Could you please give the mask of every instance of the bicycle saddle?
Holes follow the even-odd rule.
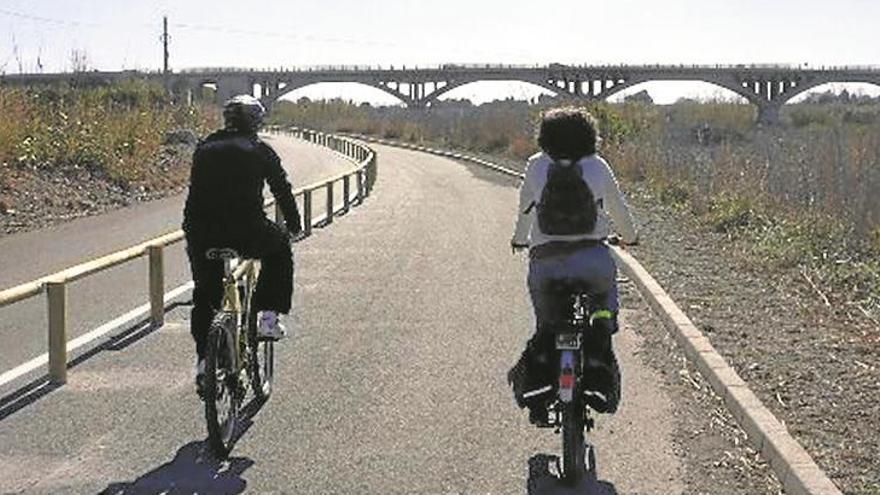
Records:
[[[229,260],[238,258],[242,257],[234,249],[230,248],[211,248],[206,251],[206,255],[207,259],[214,260]]]

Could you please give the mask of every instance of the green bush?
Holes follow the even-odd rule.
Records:
[[[707,216],[707,220],[714,231],[721,233],[732,233],[742,228],[759,226],[762,222],[761,216],[757,212],[755,204],[751,201],[742,197],[724,194],[716,198],[710,200]]]

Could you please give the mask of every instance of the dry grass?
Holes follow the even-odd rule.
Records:
[[[173,105],[161,86],[136,81],[108,87],[81,89],[66,87],[0,88],[0,109],[4,118],[0,120],[0,162],[6,166],[46,168],[50,169],[85,168],[105,175],[112,180],[127,183],[147,179],[152,173],[152,167],[159,158],[166,132],[179,128],[190,128],[200,132],[216,124],[216,117],[197,108]]]

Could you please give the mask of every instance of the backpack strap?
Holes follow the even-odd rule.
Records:
[[[537,206],[537,202],[533,200],[529,205],[523,212],[524,216],[528,214]],[[550,172],[550,171],[553,166],[558,165],[558,162],[551,157],[550,160],[551,160],[547,170],[548,177]]]

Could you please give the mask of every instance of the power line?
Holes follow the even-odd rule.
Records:
[[[317,43],[340,44],[381,48],[401,48],[400,44],[389,42],[343,37],[332,37],[296,34],[288,32],[283,32],[247,29],[227,27],[224,26],[175,22],[168,25],[185,30],[216,32],[231,35],[241,35],[268,38],[290,39],[310,43]],[[0,8],[0,15],[18,18],[35,22],[76,27],[89,27],[110,28],[109,24],[89,21],[67,20],[25,13],[4,8]],[[473,54],[473,50],[456,48],[452,47],[452,51],[464,53]],[[493,52],[494,57],[500,56],[505,57],[514,52]],[[154,27],[153,23],[140,23],[139,27]],[[165,41],[164,34],[162,40]]]
[[[83,21],[78,21],[64,20],[40,16],[18,12],[0,8],[0,13],[7,16],[30,20],[32,21],[56,24],[61,25],[78,26],[101,27],[106,26],[98,23]]]
[[[277,32],[261,30],[253,30],[212,25],[185,23],[172,23],[171,26],[184,29],[215,32],[230,34],[277,38],[293,39],[311,42],[315,41],[319,42],[349,44],[389,47],[396,47],[397,45],[392,43],[350,38],[326,37],[322,37],[310,35],[301,35],[284,32]]]

